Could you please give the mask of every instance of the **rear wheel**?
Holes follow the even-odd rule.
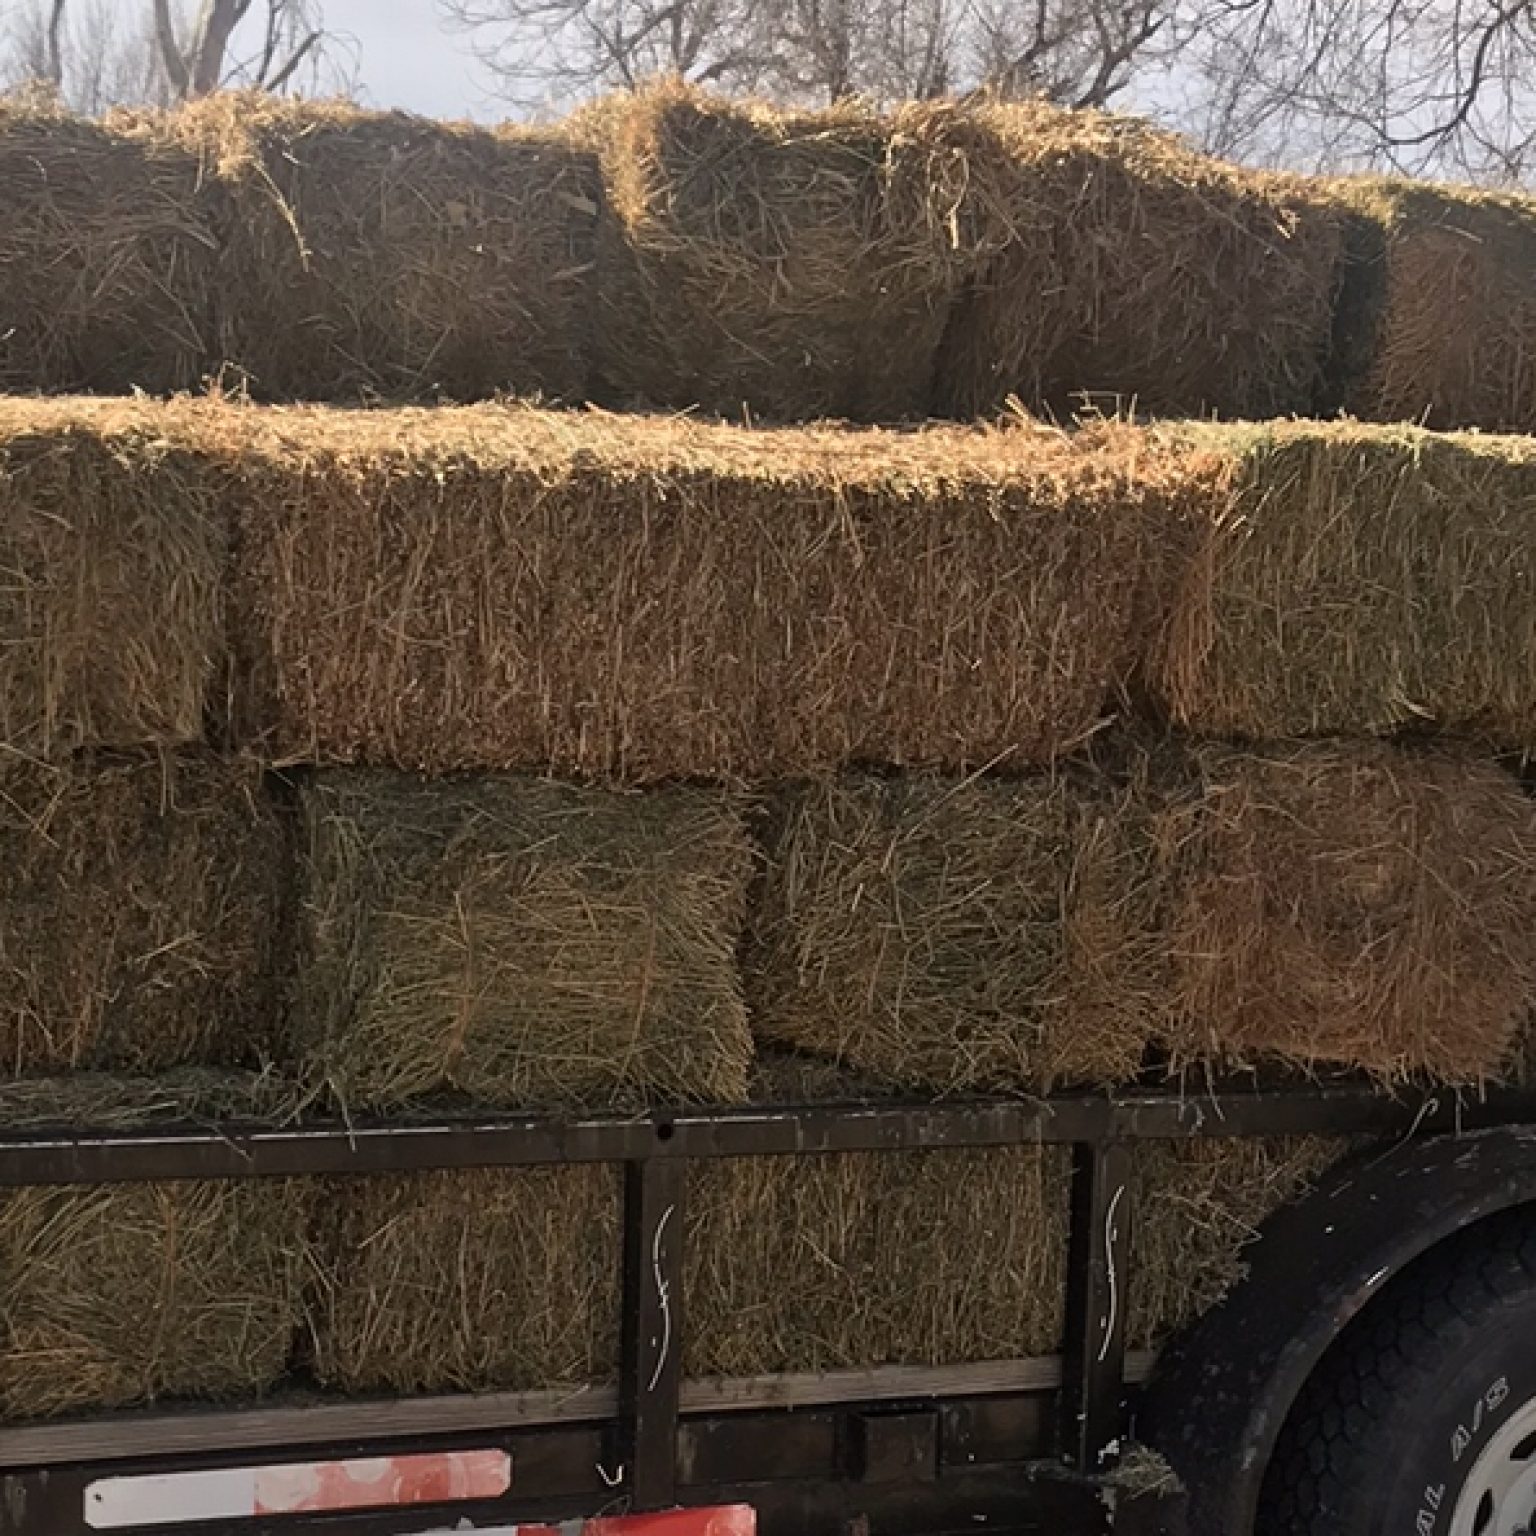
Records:
[[[1522,1211],[1493,1220],[1470,1237],[1431,1254],[1393,1282],[1330,1351],[1306,1386],[1283,1431],[1265,1483],[1257,1536],[1536,1536],[1536,1216]]]

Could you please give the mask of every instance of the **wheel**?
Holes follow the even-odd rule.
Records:
[[[1473,1235],[1432,1253],[1388,1286],[1331,1350],[1308,1382],[1284,1428],[1266,1477],[1256,1536],[1536,1536],[1536,1213],[1519,1211],[1478,1228]]]

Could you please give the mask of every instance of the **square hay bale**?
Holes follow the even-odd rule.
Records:
[[[1136,1149],[1130,1193],[1133,1210],[1126,1329],[1128,1349],[1155,1349],[1215,1305],[1248,1273],[1243,1253],[1264,1221],[1282,1206],[1301,1197],[1350,1149],[1350,1142],[1335,1137],[1190,1140],[1185,1143],[1145,1143]]]
[[[1164,927],[1172,970],[1167,1015],[1159,1029],[1178,1064],[1350,1066],[1394,1080],[1411,1076],[1477,1083],[1497,1075],[1512,1055],[1536,979],[1536,807],[1513,777],[1481,758],[1445,751],[1408,751],[1383,745],[1314,743],[1256,753],[1216,745],[1192,751],[1164,813],[1169,862]]]
[[[0,1196],[0,1415],[9,1420],[175,1399],[212,1400],[253,1397],[274,1386],[286,1372],[299,1331],[312,1186],[299,1181],[145,1184],[72,1189],[18,1189]]]
[[[1258,427],[1180,429],[1183,437],[1213,462],[1225,458],[1225,490],[1214,489],[1195,522],[1193,548],[1166,632],[1146,670],[1151,690],[1177,723],[1204,734],[1264,739],[1325,733],[1384,733],[1408,726],[1475,732],[1504,747],[1536,747],[1536,637],[1528,573],[1536,556],[1536,445],[1527,439],[1432,434],[1408,427],[1373,428],[1353,424],[1279,423]]]
[[[613,1380],[618,1370],[621,1259],[619,1170],[608,1165],[425,1173],[395,1178],[360,1178],[330,1182],[316,1245],[318,1272],[312,1328],[315,1373],[322,1384],[350,1392],[386,1391],[401,1393],[538,1389]]]
[[[752,859],[740,806],[731,794],[687,788],[628,796],[531,779],[470,780],[425,784],[385,773],[321,774],[303,790],[309,842],[304,965],[299,986],[297,1029],[311,1076],[347,1109],[379,1109],[450,1091],[499,1106],[633,1107],[655,1101],[734,1101],[744,1098],[752,1045],[734,959]]]
[[[228,534],[215,473],[187,438],[172,427],[183,415],[143,403],[0,400],[0,751],[48,758],[91,746],[177,745],[201,739],[222,649]]]
[[[174,145],[150,143],[112,124],[78,118],[41,96],[0,100],[0,390],[15,392],[165,393],[195,387],[211,366],[217,240],[214,207],[200,186],[197,159]]]
[[[341,102],[301,102],[235,95],[198,102],[158,125],[158,136],[196,149],[219,180],[230,224],[220,263],[220,346],[260,398],[316,400],[483,398],[506,392],[575,399],[584,397],[594,281],[595,233],[601,190],[595,158],[547,129],[443,124],[399,113],[370,113]]]
[[[1143,552],[1160,546],[1195,485],[1194,457],[1167,454],[1130,429],[1110,426],[1074,437],[1030,423],[1005,430],[938,428],[916,433],[814,429],[758,431],[672,419],[558,415],[518,406],[392,413],[227,412],[241,486],[240,645],[247,679],[246,730],[279,758],[447,770],[529,768],[634,781],[707,774],[758,778],[816,772],[851,761],[967,766],[1047,760],[1094,732],[1108,708],[1143,613]]]
[[[297,1100],[292,1086],[272,1074],[187,1066],[141,1076],[88,1071],[0,1082],[0,1126],[10,1132],[36,1129],[134,1131],[163,1126],[269,1123],[287,1118]]]
[[[939,1365],[1048,1355],[1058,1350],[1063,1320],[1069,1155],[1065,1148],[1022,1148],[850,1154],[730,1160],[701,1166],[692,1175],[685,1282],[686,1372],[693,1377],[817,1371],[896,1364]]]
[[[911,106],[888,118],[852,100],[818,112],[712,98],[676,82],[668,82],[588,108],[573,131],[597,147],[604,163],[608,223],[601,238],[596,392],[604,404],[703,409],[723,416],[788,421],[832,417],[869,422],[926,417],[930,412],[934,368],[949,309],[977,258],[966,238],[969,117],[952,106]]]
[[[1350,257],[1340,307],[1340,351],[1334,367],[1333,401],[1372,421],[1416,421],[1426,426],[1531,433],[1536,426],[1536,197],[1384,179],[1329,183],[1324,188],[1350,222]]]
[[[938,413],[969,417],[996,408],[1012,394],[1031,405],[1069,414],[1085,397],[1160,415],[1262,417],[1311,410],[1328,360],[1344,223],[1338,211],[1296,180],[1226,166],[1135,120],[1033,104],[990,104],[974,109],[993,146],[971,156],[973,214],[994,254],[955,311],[938,364],[936,400]]]
[[[923,776],[852,779],[797,787],[782,794],[775,808],[765,885],[752,921],[748,988],[758,1037],[834,1059],[877,1080],[948,1092],[1122,1080],[1138,1073],[1162,995],[1148,990],[1155,880],[1143,797],[1071,772],[1025,780],[949,780]]]
[[[180,1065],[239,1066],[258,1062],[274,1043],[283,994],[292,849],[286,815],[249,764],[193,758],[111,760],[52,769],[29,765],[0,769],[0,859],[8,873],[0,892],[0,1076],[34,1076],[85,1068],[150,1072]]]

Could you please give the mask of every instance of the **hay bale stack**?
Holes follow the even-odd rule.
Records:
[[[348,1109],[381,1109],[452,1091],[498,1106],[635,1107],[655,1100],[729,1102],[744,1098],[752,1047],[734,961],[752,859],[739,806],[731,795],[685,788],[632,797],[536,780],[455,781],[428,785],[383,773],[322,774],[303,791],[310,848],[306,876],[306,962],[300,975],[297,1028],[311,1076]]]
[[[692,1376],[801,1372],[895,1364],[949,1364],[1052,1354],[1059,1348],[1064,1290],[1068,1153],[1062,1148],[1028,1147],[732,1160],[703,1166],[692,1174],[685,1286],[686,1372]]]
[[[565,415],[485,406],[455,411],[382,413],[275,412],[258,420],[238,449],[242,516],[242,645],[251,678],[250,726],[267,725],[265,750],[305,761],[366,761],[433,771],[528,768],[633,781],[704,774],[761,778],[819,771],[853,760],[958,766],[1048,759],[1090,734],[1104,715],[1140,616],[1141,554],[1194,490],[1195,471],[1123,427],[1070,436],[1041,427],[890,434],[828,430],[754,431],[669,419]]]
[[[1309,1068],[1339,1063],[1393,1078],[1426,1075],[1458,1083],[1495,1077],[1513,1051],[1536,978],[1536,809],[1513,778],[1491,762],[1459,754],[1324,743],[1254,753],[1218,746],[1195,749],[1165,815],[1163,835],[1170,850],[1165,932],[1174,975],[1161,1032],[1178,1061],[1250,1065],[1281,1061]]]
[[[197,757],[108,761],[52,770],[32,765],[0,769],[0,857],[7,874],[0,892],[0,1075],[21,1077],[88,1068],[151,1072],[180,1065],[239,1066],[258,1062],[274,1042],[284,979],[291,841],[283,811],[266,796],[251,765]]]
[[[617,1374],[620,1313],[620,1180],[615,1167],[592,1166],[427,1173],[396,1178],[336,1180],[329,1183],[316,1245],[319,1281],[312,1324],[314,1368],[321,1383],[348,1391],[430,1392],[537,1389],[612,1380]]]
[[[1265,739],[1326,733],[1388,732],[1408,725],[1480,733],[1501,746],[1536,747],[1536,644],[1528,573],[1536,556],[1536,446],[1526,439],[1434,435],[1407,427],[1373,428],[1351,424],[1283,423],[1230,429],[1181,429],[1185,442],[1226,461],[1227,490],[1205,503],[1167,637],[1149,665],[1150,685],[1176,723],[1201,733]]]
[[[190,414],[144,403],[14,400],[0,404],[0,751],[50,758],[87,746],[175,745],[200,740],[222,651],[223,591],[228,542],[217,477],[185,433]]]
[[[937,411],[966,418],[996,408],[1014,393],[1026,403],[1066,414],[1079,409],[1084,398],[1161,415],[1260,417],[1311,410],[1327,360],[1342,244],[1342,220],[1336,210],[1291,179],[1235,169],[1195,153],[1175,139],[1133,120],[1031,104],[993,105],[975,109],[996,147],[973,157],[970,199],[999,235],[983,241],[999,248],[954,314],[939,364]]]
[[[220,264],[220,345],[259,398],[348,401],[422,398],[481,399],[506,391],[578,400],[584,396],[600,185],[595,160],[549,130],[436,123],[401,113],[372,113],[338,102],[300,102],[232,94],[196,103],[148,128],[152,137],[191,148],[219,180],[228,223]]]
[[[969,235],[965,161],[972,132],[963,108],[910,106],[889,119],[854,101],[820,111],[782,110],[758,103],[724,101],[671,81],[601,104],[576,122],[576,131],[603,155],[610,226],[603,243],[597,391],[604,404],[705,409],[716,414],[786,421],[831,417],[870,422],[925,417],[930,411],[934,365],[951,303],[979,257]]]
[[[947,1092],[1121,1080],[1136,1074],[1149,1041],[1158,996],[1147,992],[1154,877],[1142,798],[1065,773],[1022,781],[866,778],[805,786],[780,795],[770,838],[767,881],[752,926],[748,989],[758,1036],[840,1061],[879,1080]]]
[[[149,143],[114,126],[73,116],[40,96],[0,101],[0,391],[163,393],[195,387],[211,366],[217,244],[212,204],[200,187],[197,159],[174,145]]]
[[[149,1184],[76,1189],[20,1189],[0,1196],[0,1418],[30,1418],[164,1400],[249,1398],[275,1385],[287,1369],[301,1320],[311,1187],[300,1181]]]
[[[1155,1349],[1222,1299],[1248,1273],[1243,1253],[1263,1222],[1283,1205],[1304,1195],[1328,1168],[1345,1156],[1350,1143],[1332,1137],[1195,1140],[1185,1143],[1147,1143],[1135,1148],[1131,1189],[1133,1217],[1126,1338],[1129,1349]]]
[[[1330,184],[1325,189],[1351,223],[1351,256],[1340,306],[1340,352],[1334,367],[1333,399],[1362,417],[1380,421],[1415,421],[1431,427],[1529,433],[1536,428],[1536,203],[1532,197],[1396,180],[1359,180]]]

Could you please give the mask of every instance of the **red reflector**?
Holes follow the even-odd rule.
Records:
[[[755,1512],[748,1506],[723,1506],[703,1509],[669,1511],[665,1513],[594,1519],[575,1526],[520,1525],[514,1528],[518,1536],[572,1536],[573,1531],[579,1531],[582,1536],[756,1536]]]

